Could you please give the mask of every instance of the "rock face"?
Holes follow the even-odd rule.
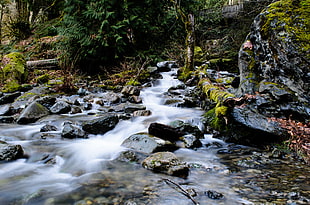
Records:
[[[249,94],[254,95],[258,93],[266,102],[262,105],[258,105],[261,113],[267,116],[270,115],[284,117],[292,117],[304,121],[310,117],[310,109],[309,105],[310,97],[310,68],[310,54],[309,50],[310,46],[309,13],[307,0],[292,0],[294,1],[282,0],[272,4],[264,11],[256,17],[246,41],[241,48],[239,55],[240,84],[238,92],[239,95]],[[267,107],[273,110],[264,110],[264,106]]]
[[[231,106],[229,110],[231,114],[229,120],[226,119],[226,124],[234,124],[231,129],[236,134],[227,140],[245,144],[263,144],[267,141],[282,141],[284,137],[288,138],[287,132],[277,123],[269,119],[291,119],[305,124],[309,123],[310,115],[309,97],[310,85],[310,47],[309,2],[306,0],[282,0],[271,4],[261,13],[255,18],[250,32],[240,50],[239,55],[240,84],[235,95],[245,100],[238,105]]]

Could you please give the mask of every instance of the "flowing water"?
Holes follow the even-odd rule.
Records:
[[[52,132],[48,137],[41,137],[40,128],[46,123],[61,127],[62,123],[68,120],[73,121],[92,119],[93,115],[85,114],[49,116],[32,125],[0,124],[0,140],[15,144],[21,144],[29,158],[0,164],[0,204],[47,204],[150,204],[182,205],[195,204],[186,195],[182,194],[180,187],[188,190],[192,189],[196,191],[195,201],[200,204],[291,204],[307,204],[309,191],[309,167],[301,162],[296,161],[278,160],[275,168],[269,163],[262,162],[257,166],[247,166],[233,162],[245,160],[244,156],[253,158],[253,153],[261,157],[262,153],[254,149],[242,146],[227,144],[208,135],[202,140],[204,147],[197,149],[179,149],[175,153],[180,159],[187,162],[190,166],[190,175],[185,179],[165,175],[146,170],[138,163],[132,163],[115,160],[126,149],[120,145],[130,135],[140,132],[146,132],[150,123],[155,122],[166,124],[176,120],[180,120],[191,123],[201,128],[200,117],[204,112],[198,108],[182,108],[164,105],[164,94],[171,87],[181,83],[174,77],[175,71],[163,73],[163,79],[157,80],[152,87],[145,88],[141,92],[143,103],[153,114],[147,117],[136,117],[129,120],[121,120],[114,129],[103,135],[92,135],[87,139],[61,139],[59,131]],[[207,196],[208,191],[224,195],[219,199],[213,199]],[[96,109],[91,112],[100,112]],[[285,178],[285,183],[280,180]],[[277,176],[279,172],[282,176]]]

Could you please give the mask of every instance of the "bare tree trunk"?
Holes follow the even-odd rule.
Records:
[[[195,38],[194,31],[195,33],[194,26],[194,15],[189,13],[185,22],[185,27],[187,35],[186,38],[186,55],[185,68],[185,72],[188,72],[194,70],[194,54],[195,42]]]

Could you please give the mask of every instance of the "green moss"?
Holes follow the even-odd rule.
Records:
[[[228,107],[226,106],[217,106],[216,108],[215,106],[215,111],[216,117],[225,116],[226,116],[228,109]]]
[[[21,85],[15,80],[11,80],[13,81],[7,81],[3,87],[2,92],[13,92],[17,91],[21,89]]]
[[[274,3],[270,4],[265,13],[264,20],[262,26],[262,36],[265,38],[269,36],[269,31],[275,29],[280,32],[281,31],[285,33],[290,36],[293,41],[294,45],[298,47],[297,50],[305,54],[309,60],[310,54],[308,51],[310,50],[310,17],[309,0],[282,0]],[[279,39],[281,39],[284,41],[287,37],[283,37]]]
[[[36,82],[40,84],[43,84],[48,82],[50,78],[50,75],[49,74],[46,74],[42,75],[36,78]]]
[[[184,81],[188,80],[192,75],[193,71],[187,71],[189,70],[184,67],[183,67],[179,69],[178,78],[179,80]]]

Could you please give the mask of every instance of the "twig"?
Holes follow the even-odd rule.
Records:
[[[182,186],[175,182],[167,178],[163,178],[163,179],[167,184],[168,182],[174,185],[180,189],[182,193],[183,194],[189,198],[195,205],[199,205],[199,203],[193,198],[189,192],[185,190]]]

